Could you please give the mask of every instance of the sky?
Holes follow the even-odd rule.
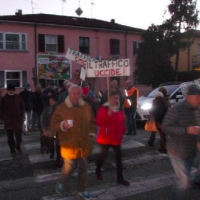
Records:
[[[35,14],[40,13],[61,15],[70,16],[78,16],[75,12],[77,8],[81,8],[83,12],[81,17],[98,19],[106,21],[109,21],[114,18],[116,23],[133,27],[137,28],[146,29],[153,24],[157,25],[161,24],[164,20],[169,18],[170,16],[167,10],[167,6],[170,4],[171,0],[0,0],[0,15],[14,15],[17,10],[20,9],[22,10],[22,14]],[[200,0],[197,3],[197,9],[200,10]],[[200,24],[196,29],[200,30]]]

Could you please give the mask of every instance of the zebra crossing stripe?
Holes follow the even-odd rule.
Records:
[[[134,197],[132,196],[163,188],[167,187],[173,184],[173,180],[175,176],[173,172],[169,172],[168,174],[162,175],[158,175],[151,178],[150,179],[145,177],[141,178],[138,182],[138,178],[132,179],[128,181],[130,181],[130,185],[129,187],[125,187],[115,182],[96,186],[97,187],[92,187],[88,188],[88,191],[91,196],[91,200],[108,200],[124,198],[129,197],[133,197],[134,200]],[[76,194],[74,192],[74,196],[64,197],[66,198],[61,198],[56,194],[42,197],[41,200],[77,200]],[[197,169],[193,168],[192,172],[193,176],[194,174],[196,170]]]
[[[101,185],[99,185],[96,187],[91,187],[87,189],[91,196],[91,200],[99,200],[114,199],[123,198],[135,195],[162,188],[172,185],[174,175],[175,174],[171,173],[170,174],[160,177],[156,177],[151,179],[147,179],[145,178],[139,181],[134,179],[130,181],[130,185],[129,187],[125,187],[115,182]],[[72,200],[76,200],[77,198],[76,196],[70,197],[60,198],[58,195],[54,194],[55,195],[45,196],[40,199],[43,200],[68,200],[68,199]]]
[[[145,154],[143,155],[140,156],[140,157],[127,160],[125,160],[123,161],[123,165],[126,169],[126,166],[135,165],[139,165],[144,164],[155,161],[160,160],[167,158],[168,158],[168,155],[164,154],[147,155]],[[50,174],[40,175],[42,174],[35,175],[35,181],[38,182],[43,182],[54,181],[59,179],[61,175],[61,171],[57,172],[51,173]],[[94,173],[96,167],[94,163],[89,163],[88,166],[88,174],[93,173]],[[76,176],[78,175],[76,171],[72,174],[72,176]],[[116,167],[116,165],[113,161],[112,165],[115,167]]]

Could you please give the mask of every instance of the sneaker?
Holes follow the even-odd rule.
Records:
[[[133,135],[137,135],[137,132],[135,131],[133,131]]]
[[[103,177],[100,171],[95,170],[95,173],[98,180],[102,180],[103,178]]]
[[[131,135],[132,133],[128,131],[129,132],[124,133],[127,135]]]
[[[14,157],[16,156],[16,151],[14,150],[15,151],[11,151],[11,156]]]
[[[123,178],[117,178],[117,183],[121,184],[125,186],[129,186],[131,184]]]
[[[149,141],[148,140],[148,145],[152,147],[153,147],[153,143]]]
[[[16,149],[17,151],[17,153],[21,155],[22,153],[22,152],[21,148]]]
[[[56,191],[61,197],[65,197],[67,194],[62,184],[58,183],[56,185],[55,191],[56,189]]]
[[[83,191],[85,192],[78,192],[78,195],[85,199],[86,200],[90,200],[91,198],[87,191]]]
[[[54,154],[50,154],[49,158],[52,159],[54,158]]]
[[[23,132],[24,135],[28,135],[27,134],[26,130],[25,132]]]

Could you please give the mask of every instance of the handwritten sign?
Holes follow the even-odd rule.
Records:
[[[87,77],[106,77],[125,76],[130,76],[130,60],[128,59],[108,60],[99,61],[96,59],[81,53],[70,48],[69,48],[65,57],[70,60],[85,67],[87,72]]]
[[[83,66],[87,66],[87,63],[90,62],[94,62],[99,61],[93,58],[91,58],[91,57],[81,53],[81,52],[75,50],[71,48],[68,48],[68,50],[65,57],[70,60],[74,62]]]
[[[81,66],[80,75],[80,79],[84,81],[85,81],[85,79],[87,71],[82,67]]]
[[[92,62],[88,63],[87,67],[86,65],[87,73],[87,77],[106,77],[123,76],[130,76],[130,60],[128,59],[119,59],[117,60],[112,60],[108,61],[108,60]]]

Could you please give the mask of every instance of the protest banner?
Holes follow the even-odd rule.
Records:
[[[92,62],[88,63],[87,67],[86,65],[87,73],[87,77],[107,77],[124,76],[130,76],[130,60],[128,59],[119,59],[117,60],[107,60]]]
[[[87,71],[82,67],[81,66],[80,73],[80,79],[83,81],[85,81],[85,79]]]
[[[65,57],[70,60],[74,62],[83,66],[87,66],[88,64],[88,62],[96,62],[99,61],[94,58],[91,58],[91,57],[81,53],[81,52],[75,50],[71,48],[68,48],[68,50]]]
[[[87,73],[87,77],[104,77],[123,76],[130,76],[130,60],[128,59],[108,60],[99,61],[96,59],[81,53],[70,48],[69,47],[67,53],[65,57],[70,60],[76,63],[86,67]]]
[[[38,79],[53,79],[57,80],[62,79],[71,79],[71,76],[72,62],[64,57],[65,56],[55,55],[39,55],[38,53],[37,58],[37,63],[38,71],[37,69],[38,75]]]

